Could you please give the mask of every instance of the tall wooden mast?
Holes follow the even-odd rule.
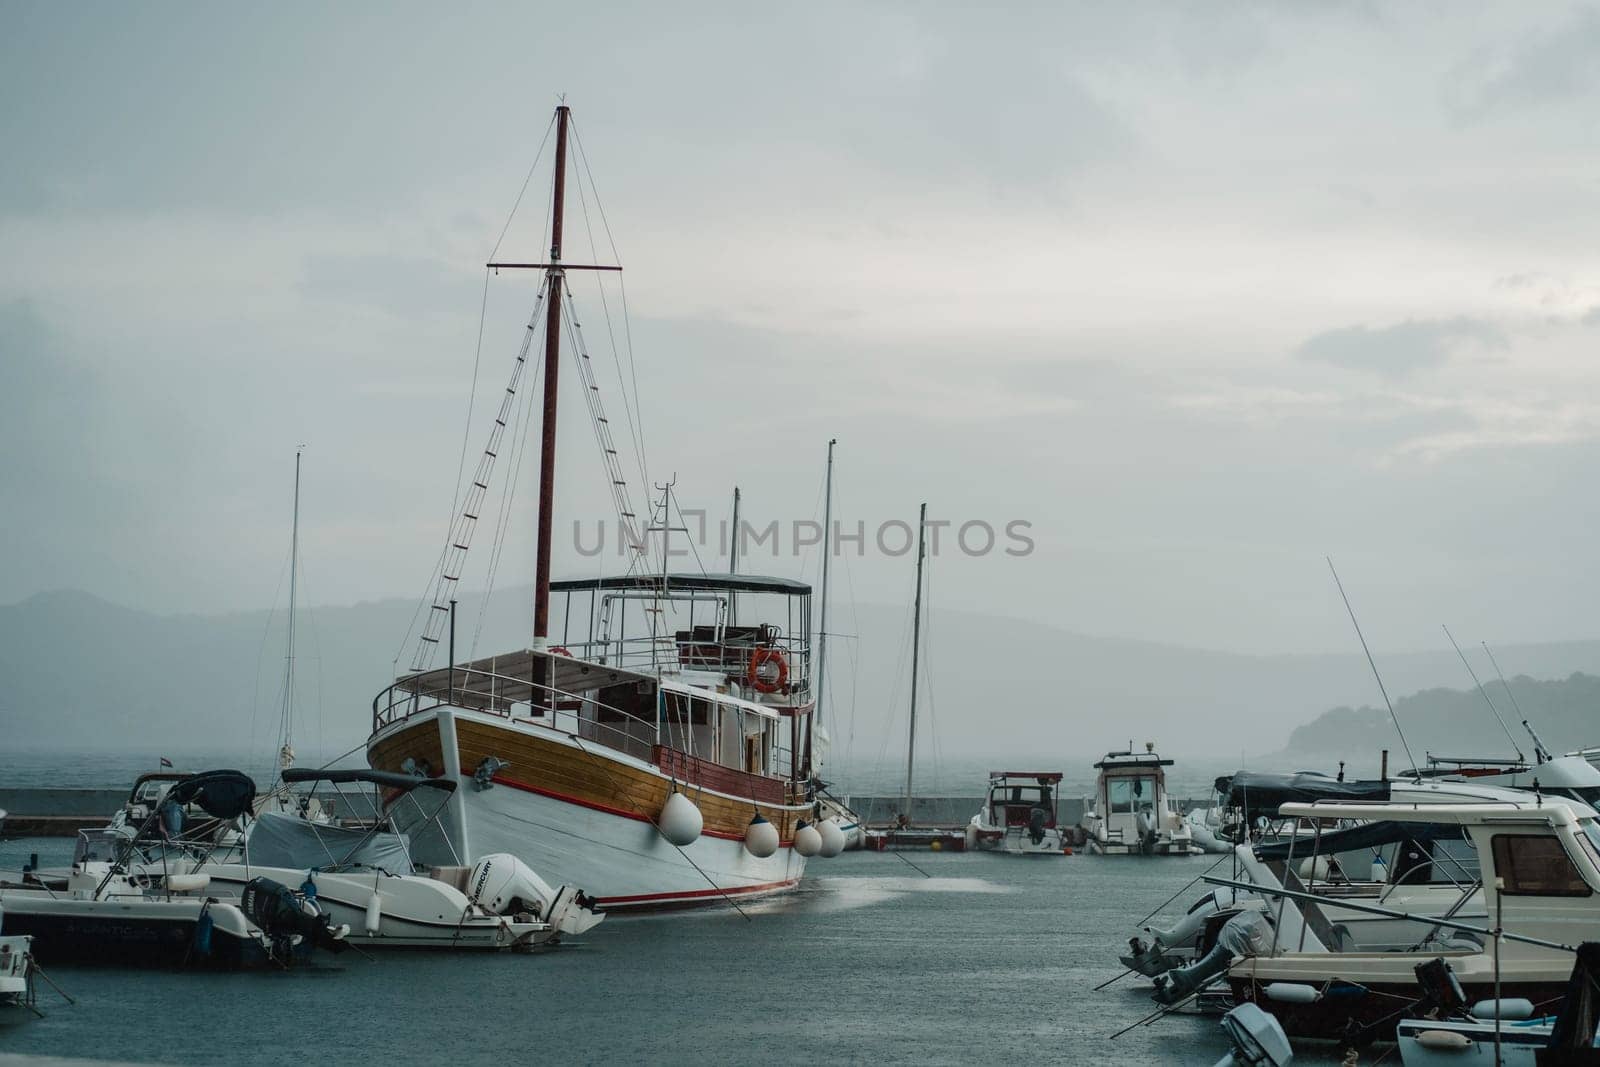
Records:
[[[537,547],[534,619],[534,647],[541,650],[548,645],[549,631],[550,571],[551,567],[560,345],[564,275],[561,263],[569,108],[563,104],[556,109],[557,134],[554,167],[550,255],[546,273],[546,298],[547,304]]]

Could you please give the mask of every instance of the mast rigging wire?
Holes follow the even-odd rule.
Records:
[[[641,470],[641,485],[646,487],[652,484],[648,474],[648,460],[631,330],[631,319],[628,309],[625,277],[619,273],[617,277],[624,335],[624,342],[632,385],[634,411],[629,425],[636,435],[636,448]],[[570,128],[577,157],[588,180],[611,252],[613,262],[620,263],[621,259],[581,139],[577,122],[570,119]],[[616,362],[620,386],[622,377],[621,362],[613,333],[612,338],[613,357]],[[580,203],[584,205],[586,228],[588,227],[587,203],[582,194],[582,181],[578,183],[580,194]],[[607,307],[606,318],[609,333],[612,327]],[[625,407],[627,402],[627,388],[622,386]],[[604,287],[602,283],[601,290],[604,302]],[[591,233],[591,250],[594,243]]]
[[[447,517],[446,539],[400,643],[400,648],[395,657],[397,661],[410,641],[419,617],[428,604],[427,590],[434,587],[448,557],[460,502],[462,481],[464,477],[465,461],[472,427],[486,318],[487,302],[491,271],[485,267],[472,375],[455,485]],[[549,141],[555,122],[553,111],[543,138],[493,247],[486,261],[494,261],[513,221]],[[547,207],[546,230],[549,224]]]

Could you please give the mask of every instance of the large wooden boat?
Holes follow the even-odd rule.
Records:
[[[459,784],[439,829],[414,828],[416,855],[424,861],[459,867],[489,853],[511,853],[553,883],[579,886],[604,909],[701,903],[786,890],[800,881],[808,855],[832,855],[844,847],[844,834],[817,802],[812,731],[811,589],[801,582],[753,576],[666,573],[674,497],[669,483],[648,529],[639,530],[575,315],[570,314],[569,272],[618,270],[615,265],[573,265],[561,258],[570,110],[557,108],[549,260],[542,263],[489,263],[491,270],[532,268],[545,278],[500,410],[441,559],[414,666],[375,698],[367,758],[375,769],[454,778]],[[542,318],[544,379],[533,635],[527,648],[458,663],[454,648],[454,594],[508,423]],[[624,576],[552,583],[550,574],[560,347],[564,331],[575,340],[580,378],[626,543],[635,551]],[[652,564],[644,539],[661,533],[660,567]],[[431,656],[445,648],[449,628],[447,665],[432,667]]]
[[[524,650],[403,677],[379,696],[367,755],[374,768],[457,778],[461,783],[445,821],[445,840],[425,834],[416,847],[443,862],[508,851],[556,883],[580,885],[604,908],[690,904],[788,889],[801,879],[808,849],[802,827],[817,821],[808,767],[809,712],[806,641],[787,637],[778,626],[695,622],[663,641],[567,639],[553,651]],[[597,621],[618,622],[629,605],[690,607],[708,618],[724,618],[733,599],[776,598],[797,601],[803,620],[811,591],[800,582],[744,576],[672,575],[556,583],[555,591],[594,603]],[[668,803],[675,793],[697,809],[703,825],[683,843]]]

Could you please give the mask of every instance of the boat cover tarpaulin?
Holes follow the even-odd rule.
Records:
[[[392,833],[375,833],[324,823],[314,823],[298,817],[274,813],[262,813],[249,828],[247,842],[249,863],[258,865],[306,870],[353,866],[376,868],[395,875],[411,875],[407,837]]]
[[[256,785],[250,777],[237,770],[214,770],[191,775],[180,780],[167,793],[165,801],[180,807],[193,802],[213,818],[226,820],[235,818],[252,809],[256,794]]]
[[[1247,821],[1252,822],[1260,815],[1274,820],[1279,817],[1279,808],[1285,803],[1314,803],[1320,801],[1386,801],[1390,798],[1391,782],[1366,780],[1342,781],[1316,772],[1298,772],[1290,774],[1241,771],[1229,777],[1218,778],[1215,783],[1216,791],[1226,796],[1226,807],[1242,810]]]
[[[1465,828],[1458,824],[1439,824],[1385,821],[1379,821],[1339,830],[1326,830],[1317,837],[1307,838],[1304,833],[1296,840],[1271,842],[1257,847],[1255,852],[1264,861],[1287,860],[1292,848],[1297,856],[1305,857],[1314,848],[1321,855],[1335,855],[1359,850],[1380,848],[1389,844],[1411,842],[1421,845],[1437,840],[1461,840],[1466,837]]]

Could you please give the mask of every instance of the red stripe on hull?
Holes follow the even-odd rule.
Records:
[[[598,905],[603,909],[622,907],[656,907],[681,903],[713,903],[724,897],[777,891],[792,888],[798,884],[799,878],[748,886],[732,887],[725,889],[710,888],[699,890],[634,895],[598,899]]]

